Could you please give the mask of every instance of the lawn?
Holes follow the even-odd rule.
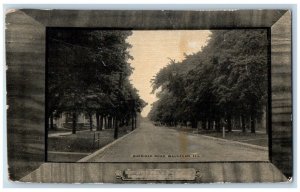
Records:
[[[251,133],[249,131],[245,133],[244,133],[240,131],[226,132],[225,134],[225,138],[223,138],[223,133],[221,132],[212,131],[200,129],[198,130],[193,128],[187,127],[180,127],[182,128],[176,127],[178,128],[172,127],[168,127],[170,128],[189,133],[196,134],[200,134],[213,137],[219,138],[236,141],[249,144],[256,145],[264,147],[268,147],[268,135],[263,132]]]
[[[64,162],[69,159],[71,161],[69,162],[78,160],[87,155],[97,150],[114,141],[114,129],[107,129],[100,131],[91,131],[77,132],[77,134],[64,135],[52,137],[48,137],[48,149],[46,149],[52,153],[48,153],[48,161],[60,161]],[[128,133],[130,129],[125,127],[121,127],[123,128],[119,128],[119,137],[120,137]],[[61,152],[74,152],[74,154],[70,153],[62,154],[58,154]],[[99,134],[99,142],[94,140],[94,135],[97,140]],[[52,152],[59,152],[59,153],[55,154]],[[84,155],[79,155],[78,153],[82,153]]]
[[[63,133],[72,132],[72,128],[70,127],[66,128],[57,128],[53,130],[49,129],[48,132],[48,134],[59,133]],[[89,130],[89,127],[79,127],[78,126],[77,131],[88,130]]]
[[[244,143],[246,143],[260,146],[264,147],[268,147],[268,135],[263,133],[255,133],[257,134],[246,132],[247,133],[237,132],[226,132],[225,134],[225,138],[223,139],[238,141]],[[201,131],[200,134],[201,134],[213,137],[222,138],[223,138],[223,134],[219,132],[209,132]]]
[[[48,134],[59,133],[65,133],[70,132],[73,130],[63,129],[60,129],[56,130],[48,130]]]

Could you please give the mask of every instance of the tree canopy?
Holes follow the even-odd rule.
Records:
[[[251,120],[251,131],[255,133],[255,119],[261,117],[263,111],[267,101],[268,38],[266,30],[260,29],[240,29],[238,30],[213,30],[207,45],[200,51],[194,54],[187,55],[183,61],[179,62],[170,59],[169,64],[158,72],[152,80],[153,93],[156,92],[159,99],[153,105],[148,117],[154,121],[158,121],[165,124],[175,125],[180,122],[191,122],[193,127],[197,127],[197,122],[201,121],[204,128],[211,128],[213,124],[218,131],[223,121],[229,132],[232,128],[232,122],[236,119],[242,119],[241,126],[245,132],[245,120],[249,117]]]
[[[72,28],[68,29],[52,28],[47,31],[47,60],[48,107],[47,116],[57,116],[64,112],[68,112],[74,114],[74,120],[79,113],[86,113],[90,115],[96,113],[106,116],[109,115],[120,119],[127,116],[128,113],[135,113],[139,111],[147,104],[139,97],[138,92],[129,81],[129,77],[132,72],[133,68],[129,65],[128,60],[133,59],[127,50],[132,46],[126,42],[126,38],[132,34],[132,31],[122,30],[106,30],[78,29]],[[132,106],[132,100],[134,100],[134,106]]]

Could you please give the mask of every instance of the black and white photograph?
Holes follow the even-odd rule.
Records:
[[[47,109],[49,121],[47,144],[47,161],[62,162],[131,162],[179,162],[226,161],[268,161],[267,103],[268,97],[268,46],[269,42],[267,29],[198,30],[162,30],[152,31],[84,29],[68,28],[47,28]],[[105,146],[119,138],[123,138],[106,148]],[[97,155],[92,154],[96,151]]]
[[[17,10],[11,9],[6,13],[6,41],[8,121],[7,128],[9,177],[12,181],[47,183],[266,183],[291,182],[293,178],[292,127],[291,48],[291,10],[180,11],[86,10],[35,10],[31,9]]]

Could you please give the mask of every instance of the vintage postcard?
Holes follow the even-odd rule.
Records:
[[[122,11],[8,10],[6,17],[6,45],[8,105],[8,147],[9,175],[12,180],[27,182],[68,183],[203,183],[228,182],[236,183],[263,182],[287,182],[292,180],[292,159],[291,40],[291,13],[287,10],[193,11]]]

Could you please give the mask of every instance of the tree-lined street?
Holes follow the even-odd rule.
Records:
[[[203,162],[224,161],[268,161],[268,153],[267,149],[263,149],[260,147],[250,147],[241,143],[216,139],[200,135],[194,135],[176,130],[165,127],[160,127],[154,126],[151,122],[145,121],[141,123],[140,127],[117,142],[103,149],[99,152],[96,152],[89,157],[85,158],[87,162],[198,162],[205,161]]]
[[[134,59],[130,52],[132,45],[128,43],[128,38],[134,33],[129,30],[114,30],[68,29],[50,28],[47,33],[47,114],[49,136],[48,141],[48,150],[55,151],[59,154],[66,152],[80,153],[85,152],[93,152],[104,146],[99,153],[88,160],[98,162],[149,162],[153,161],[160,162],[239,161],[268,161],[267,149],[254,146],[250,147],[244,144],[227,140],[216,139],[226,132],[233,137],[244,137],[246,142],[252,143],[251,139],[257,139],[256,130],[267,132],[267,76],[268,42],[266,30],[259,29],[243,30],[212,30],[206,44],[197,52],[190,54],[185,54],[181,61],[170,58],[151,80],[152,94],[156,94],[158,100],[154,103],[146,121],[144,118],[137,131],[137,119],[141,117],[140,113],[147,104],[140,96],[130,78],[134,70],[129,61]],[[266,146],[266,136],[262,142],[252,142],[256,144]],[[130,133],[116,143],[110,144],[126,133]],[[182,132],[183,127],[193,129],[189,132]],[[54,132],[68,130],[68,134]],[[215,138],[205,136],[213,133]],[[233,134],[237,129],[241,135]],[[191,134],[200,131],[201,135]],[[53,159],[60,161],[59,157]]]

